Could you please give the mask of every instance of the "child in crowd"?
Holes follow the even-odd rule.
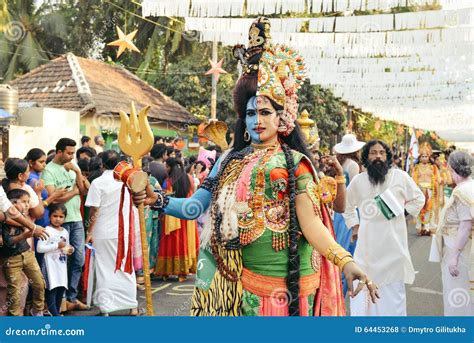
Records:
[[[0,264],[4,269],[6,279],[8,283],[7,289],[8,295],[8,314],[14,316],[22,316],[21,304],[22,282],[22,273],[26,274],[32,289],[33,303],[31,311],[31,316],[43,316],[45,283],[34,253],[27,241],[35,232],[19,226],[8,225],[1,223],[1,240],[3,244],[0,249]],[[28,216],[30,197],[28,192],[22,189],[12,189],[7,194],[8,198],[23,216]]]
[[[74,252],[74,248],[69,243],[69,235],[67,230],[62,227],[68,211],[64,205],[59,203],[49,205],[49,213],[50,225],[45,228],[49,236],[48,240],[39,241],[37,247],[38,252],[44,253],[44,264],[46,272],[45,280],[47,284],[46,297],[49,312],[54,316],[59,316],[61,304],[64,294],[68,284],[67,267],[67,256]]]

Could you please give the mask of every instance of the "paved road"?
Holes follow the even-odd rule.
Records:
[[[417,271],[415,283],[412,285],[407,285],[407,303],[409,316],[443,316],[442,289],[440,270],[439,264],[428,262],[428,258],[431,242],[431,237],[418,237],[412,224],[410,224],[408,238],[410,251],[415,269]],[[190,276],[188,280],[182,283],[178,282],[177,279],[169,279],[166,281],[152,281],[153,297],[153,302],[155,315],[162,316],[185,316],[189,315],[190,304],[194,281],[194,276]],[[139,301],[141,309],[144,313],[146,308],[144,292],[139,291]],[[98,309],[92,309],[91,311],[83,312],[76,312],[71,315],[98,315]]]
[[[417,236],[414,227],[410,224],[408,237],[409,247],[416,274],[414,285],[407,285],[407,307],[409,316],[443,316],[442,284],[440,263],[436,263],[428,262],[428,258],[431,244],[431,237],[421,236]]]

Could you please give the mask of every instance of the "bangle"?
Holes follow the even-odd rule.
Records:
[[[35,224],[33,229],[32,232],[32,237],[34,235],[36,228],[37,230],[37,225]]]
[[[47,201],[45,200],[43,200],[43,205],[44,207],[48,207],[49,205]]]
[[[341,246],[337,243],[335,243],[327,249],[324,255],[327,259],[337,266],[342,270],[345,265],[350,262],[353,261],[352,255]]]
[[[339,184],[345,184],[346,182],[346,177],[343,175],[338,176],[340,175],[336,176],[335,177],[336,183]]]
[[[155,190],[155,194],[156,193],[158,197],[156,201],[152,206],[151,204],[152,209],[159,210],[163,210],[168,205],[169,201],[169,197],[164,191],[160,190]]]
[[[216,190],[218,181],[218,178],[216,177],[207,177],[198,188],[203,189],[211,193],[212,193]]]

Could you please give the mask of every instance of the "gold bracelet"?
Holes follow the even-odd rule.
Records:
[[[340,264],[337,266],[339,267],[342,272],[343,270],[345,265],[350,262],[353,262],[353,259],[351,255],[350,255],[348,256],[347,256],[341,260]]]
[[[49,205],[47,201],[45,199],[43,202],[43,206],[46,207],[50,206]]]
[[[342,270],[345,265],[349,262],[353,261],[352,255],[341,246],[337,243],[335,243],[327,249],[324,255],[327,259],[337,266]]]
[[[346,182],[346,177],[343,175],[339,175],[341,176],[335,176],[336,183],[339,184],[345,184]]]

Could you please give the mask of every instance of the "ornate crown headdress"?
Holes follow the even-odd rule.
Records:
[[[241,45],[235,45],[233,52],[235,57],[242,63],[243,73],[248,74],[258,73],[257,95],[266,96],[284,108],[283,112],[280,117],[280,123],[278,131],[281,135],[286,136],[290,134],[294,128],[298,110],[298,98],[297,93],[306,78],[306,74],[305,65],[301,56],[298,52],[284,45],[272,45],[270,42],[270,22],[267,18],[259,17],[251,26],[249,32],[249,43],[247,49]]]
[[[429,156],[433,155],[432,154],[432,149],[431,145],[427,142],[425,142],[421,144],[419,148],[419,153],[420,155],[425,154]]]

